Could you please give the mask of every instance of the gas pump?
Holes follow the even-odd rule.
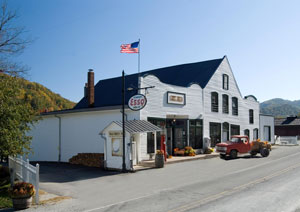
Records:
[[[164,134],[162,134],[161,137],[161,149],[164,153],[165,162],[167,160],[166,145],[166,138]]]

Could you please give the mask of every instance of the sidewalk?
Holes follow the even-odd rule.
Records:
[[[166,163],[164,164],[170,164],[184,162],[195,160],[207,159],[212,158],[219,157],[219,153],[216,153],[214,152],[210,154],[201,154],[194,156],[174,156],[171,158],[167,159]],[[134,171],[138,171],[148,169],[155,168],[155,161],[154,159],[152,160],[145,160],[143,161],[139,164],[135,166],[134,167]]]

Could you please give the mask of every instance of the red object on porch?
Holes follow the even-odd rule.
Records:
[[[166,146],[165,139],[165,135],[161,135],[161,149],[164,153],[164,158],[166,162],[167,159]]]

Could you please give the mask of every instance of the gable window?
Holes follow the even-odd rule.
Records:
[[[254,113],[252,109],[250,109],[249,112],[249,123],[252,124],[254,123]]]
[[[211,95],[211,111],[214,112],[218,112],[218,93],[216,92],[212,92]]]
[[[229,79],[228,75],[224,74],[223,75],[223,88],[224,90],[228,90],[229,88]]]
[[[232,115],[238,115],[238,99],[236,97],[232,97]]]
[[[223,108],[222,106],[223,110],[223,113],[228,114],[229,112],[229,104],[228,95],[224,94],[222,95],[223,103]]]

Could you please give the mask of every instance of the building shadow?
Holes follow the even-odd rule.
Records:
[[[228,156],[225,157],[227,158],[222,158],[227,161],[242,159],[252,159],[259,158],[263,158],[263,157],[259,155],[254,156],[248,155],[244,155],[246,156],[239,156],[236,158],[231,158]]]
[[[67,163],[49,162],[29,162],[33,165],[36,165],[36,163],[39,163],[40,167],[40,182],[43,183],[52,183],[50,182],[56,183],[60,183],[76,181],[98,178],[115,175],[122,173],[115,171],[110,171],[104,170],[101,168],[92,167],[88,167],[80,165],[75,165]]]

